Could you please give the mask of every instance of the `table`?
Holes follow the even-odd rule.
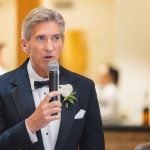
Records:
[[[105,144],[106,150],[134,150],[135,146],[140,143],[145,142],[150,142],[150,127],[138,126],[132,126],[114,125],[110,125],[108,126],[104,126],[104,128]]]

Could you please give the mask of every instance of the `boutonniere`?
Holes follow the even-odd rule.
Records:
[[[75,103],[77,100],[76,96],[76,92],[73,91],[73,88],[71,84],[67,84],[63,85],[59,85],[59,90],[62,96],[63,98],[64,96],[63,102],[65,106],[65,108],[68,108],[69,106],[69,104],[75,104]]]

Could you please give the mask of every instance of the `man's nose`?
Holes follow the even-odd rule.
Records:
[[[45,43],[45,47],[44,45],[45,50],[50,51],[50,52],[54,50],[54,48],[53,43],[51,39],[47,39]]]

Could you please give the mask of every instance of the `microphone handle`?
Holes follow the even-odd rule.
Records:
[[[54,91],[58,91],[59,80],[58,76],[59,78],[58,71],[49,71],[49,92]],[[58,96],[53,97],[51,98],[50,102],[53,101],[58,100]]]
[[[58,91],[59,79],[59,75],[58,71],[49,71],[49,92],[54,91]],[[49,101],[49,102],[56,101],[58,100],[58,96],[54,96],[56,97],[52,97]],[[57,113],[53,113],[55,114],[51,114],[51,116],[54,116],[59,114]]]

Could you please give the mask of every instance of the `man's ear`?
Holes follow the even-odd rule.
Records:
[[[25,39],[21,39],[21,42],[22,50],[27,53],[29,52],[29,45],[28,45],[26,40]]]

